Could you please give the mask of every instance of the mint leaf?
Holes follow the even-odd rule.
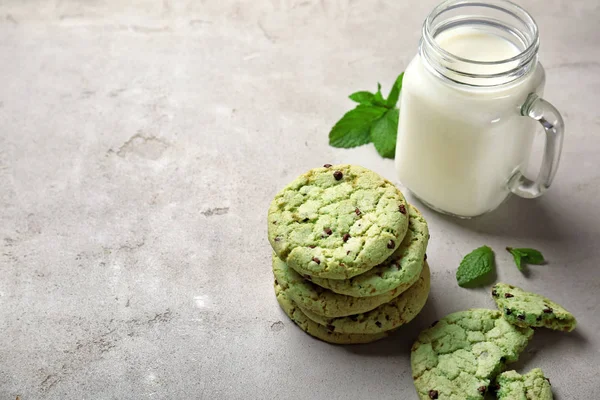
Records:
[[[386,108],[374,106],[362,105],[358,105],[356,108],[346,113],[336,124],[329,133],[329,144],[334,147],[343,148],[351,148],[366,144],[370,142],[370,129],[373,121],[378,119],[387,111]]]
[[[388,96],[386,104],[388,108],[392,108],[395,107],[399,97],[402,86],[403,76],[404,76],[404,72],[397,77],[397,78]]]
[[[372,124],[370,134],[371,139],[380,155],[385,158],[394,158],[399,117],[399,110],[394,108],[394,109],[389,110],[379,119]]]
[[[509,248],[506,249],[513,255],[514,261],[517,267],[520,271],[523,271],[522,262],[521,264],[522,258],[522,253],[516,250]]]
[[[381,91],[381,85],[382,84],[378,83],[378,89],[374,96],[373,100],[373,104],[378,106],[385,107],[387,108],[387,104],[385,99],[384,99],[382,94]]]
[[[538,265],[543,264],[545,261],[543,256],[541,252],[537,250],[529,248],[515,248],[507,247],[506,249],[512,254],[516,265],[519,270],[523,271],[522,263]]]
[[[491,248],[487,246],[483,246],[476,249],[463,258],[456,273],[456,278],[459,286],[464,287],[468,285],[476,285],[482,281],[482,279],[495,270],[494,254]]]
[[[361,91],[353,93],[349,97],[350,99],[360,104],[369,105],[373,105],[374,96],[376,96],[372,93],[367,91]]]

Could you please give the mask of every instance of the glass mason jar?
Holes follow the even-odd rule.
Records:
[[[396,168],[401,182],[418,198],[435,210],[460,217],[473,217],[494,210],[512,193],[527,198],[539,197],[549,187],[556,173],[561,152],[564,124],[559,112],[541,97],[546,75],[538,59],[539,38],[537,25],[529,14],[517,5],[505,0],[472,1],[468,0],[449,0],[436,7],[424,22],[418,53],[405,71],[401,96],[400,115],[396,153]],[[535,179],[528,179],[525,174],[537,125],[536,120],[545,130],[545,150],[539,174]]]

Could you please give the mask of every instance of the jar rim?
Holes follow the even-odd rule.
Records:
[[[426,19],[423,25],[423,37],[433,49],[448,58],[467,63],[479,65],[497,65],[522,60],[526,54],[529,58],[536,54],[539,46],[539,33],[537,24],[531,14],[520,6],[508,0],[488,0],[484,1],[470,0],[446,0],[433,9]],[[444,12],[450,10],[466,6],[479,6],[491,8],[505,12],[520,20],[532,29],[532,38],[526,48],[516,55],[510,58],[493,61],[481,61],[464,58],[456,55],[443,49],[434,38],[433,25],[434,20]]]
[[[427,66],[444,78],[459,84],[464,84],[470,86],[496,86],[506,84],[516,80],[532,71],[537,63],[537,55],[539,47],[539,36],[537,24],[531,15],[520,6],[508,0],[446,0],[433,9],[423,24],[421,43],[419,47],[420,54],[427,60]],[[501,36],[505,36],[519,48],[519,53],[509,58],[488,61],[483,61],[465,58],[445,50],[436,40],[436,36],[447,30],[470,25],[478,26],[491,31],[499,31]]]

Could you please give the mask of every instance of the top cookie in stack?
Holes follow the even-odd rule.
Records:
[[[424,256],[429,236],[426,222],[416,209],[408,204],[400,191],[391,183],[370,170],[354,165],[327,165],[311,170],[296,179],[275,196],[268,213],[268,237],[275,253],[273,261],[277,296],[281,306],[291,318],[307,332],[324,340],[336,343],[361,343],[376,340],[414,317],[424,305],[429,291],[429,270],[424,265]]]

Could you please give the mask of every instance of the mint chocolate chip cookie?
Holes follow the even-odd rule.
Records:
[[[362,274],[346,280],[313,278],[313,282],[320,286],[328,288],[337,293],[358,297],[375,296],[388,292],[395,289],[401,292],[409,288],[418,278],[422,268],[429,239],[428,225],[423,217],[414,206],[408,205],[407,210],[409,217],[409,225],[408,230],[398,249],[387,259],[381,264]]]
[[[460,400],[469,399],[483,399],[493,378],[502,370],[505,364],[517,361],[520,353],[526,346],[533,333],[532,328],[522,328],[512,325],[502,317],[502,313],[496,310],[480,309],[472,309],[450,314],[420,333],[412,347],[411,364],[414,382],[420,399]]]
[[[302,309],[305,313],[312,312],[327,318],[339,317],[366,312],[371,310],[393,299],[399,295],[402,291],[396,289],[376,296],[363,298],[359,298],[338,294],[314,284],[310,282],[310,277],[304,278],[294,270],[288,267],[286,263],[273,254],[273,271],[275,278],[287,296]]]
[[[524,375],[520,375],[515,371],[507,371],[498,376],[497,381],[497,400],[552,400],[553,396],[549,380],[544,376],[541,369],[537,368]]]
[[[399,246],[408,228],[407,202],[401,192],[391,183],[370,170],[354,165],[329,166],[312,169],[292,182],[276,195],[268,210],[268,238],[277,256],[299,273],[322,278],[347,279],[365,272],[386,260]]]
[[[312,320],[322,325],[332,332],[352,334],[371,334],[385,332],[396,328],[411,321],[421,310],[425,304],[428,297],[430,286],[430,273],[428,265],[426,263],[418,280],[407,290],[394,299],[387,303],[383,304],[371,311],[346,317],[329,319],[303,309],[302,310],[305,315]]]
[[[564,308],[558,304],[543,296],[533,293],[525,291],[517,287],[503,283],[497,283],[492,290],[492,295],[500,311],[504,312],[504,317],[513,324],[523,327],[545,327],[551,329],[569,332],[573,330],[576,325],[576,318]]]
[[[306,317],[303,313],[286,294],[279,284],[275,284],[275,291],[278,303],[291,320],[303,330],[310,335],[326,342],[336,344],[352,344],[369,343],[386,337],[388,333],[368,334],[346,334],[333,332]]]

